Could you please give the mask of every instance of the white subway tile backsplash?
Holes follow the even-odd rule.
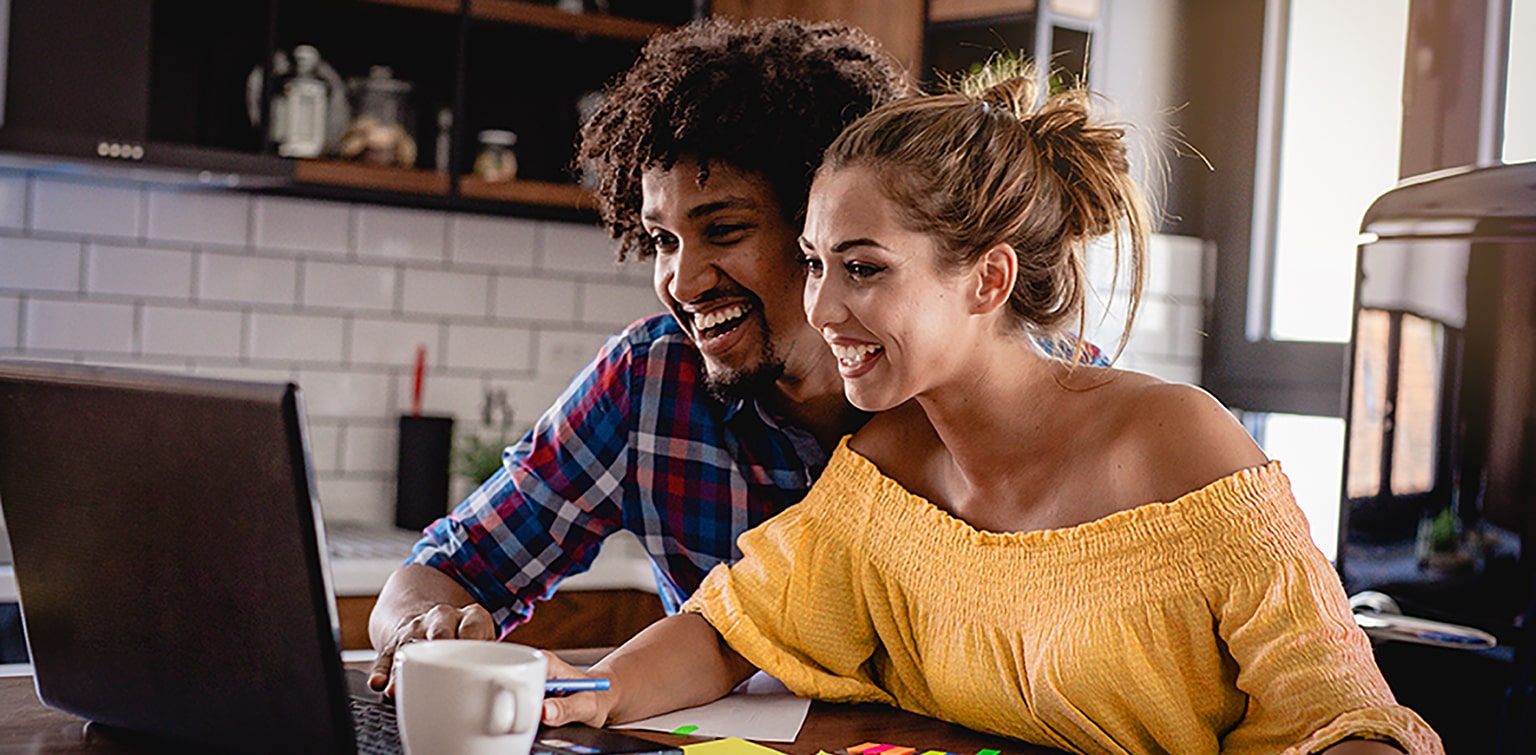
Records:
[[[0,237],[0,289],[66,292],[78,292],[81,284],[81,243],[74,241],[61,241],[25,238]]]
[[[608,276],[622,275],[623,270],[618,263],[614,247],[615,243],[608,238],[606,231],[595,225],[559,222],[548,222],[543,225],[542,266],[544,270]]]
[[[1201,374],[1199,359],[1192,359],[1169,357],[1161,357],[1154,355],[1145,355],[1138,358],[1136,369],[1158,377],[1166,381],[1199,385]]]
[[[417,313],[474,317],[486,317],[488,308],[489,276],[481,274],[449,272],[413,269],[405,269],[403,273],[403,290],[402,299],[404,312],[411,314]]]
[[[1132,337],[1129,346],[1138,352],[1156,355],[1167,355],[1171,353],[1172,331],[1177,325],[1178,310],[1172,304],[1160,297],[1149,296],[1143,298],[1134,323]]]
[[[27,182],[25,172],[0,172],[0,228],[23,229],[26,224]]]
[[[1156,235],[1152,237],[1149,251],[1149,277],[1147,288],[1151,292],[1197,300],[1201,295],[1204,260],[1204,245],[1201,239],[1182,236]]]
[[[394,308],[398,283],[399,271],[392,267],[313,261],[304,264],[302,301],[306,306],[317,307],[388,311]]]
[[[286,383],[295,381],[297,371],[290,366],[268,367],[256,367],[216,362],[210,363],[195,363],[190,373],[198,376],[257,383]]]
[[[522,431],[517,433],[518,438],[544,414],[570,385],[571,379],[575,377],[575,373],[562,379],[541,377],[530,380],[517,380],[497,382],[495,387],[506,387],[508,391],[509,401],[514,411],[514,428]]]
[[[251,314],[249,331],[250,345],[249,355],[252,359],[339,363],[343,352],[344,319],[337,317],[259,313]]]
[[[436,211],[414,210],[376,206],[365,206],[358,209],[358,256],[367,258],[440,262],[445,260],[446,213]]]
[[[346,522],[378,525],[393,521],[395,494],[393,472],[387,477],[376,477],[358,478],[318,475],[316,482],[323,518],[326,522],[335,523]]]
[[[342,435],[341,455],[338,469],[348,474],[393,473],[397,464],[399,431],[397,424],[386,427],[371,426],[353,422],[346,427]]]
[[[198,298],[207,301],[292,305],[296,300],[297,261],[292,260],[205,253],[198,260]]]
[[[308,421],[307,426],[310,455],[314,471],[319,475],[326,475],[341,471],[339,464],[342,426],[328,422]]]
[[[652,288],[635,285],[587,283],[583,285],[582,304],[580,314],[583,322],[617,328],[624,327],[646,316],[661,313],[664,309]]]
[[[537,223],[528,220],[455,214],[449,219],[451,242],[449,257],[454,264],[488,265],[503,268],[533,268],[536,248],[538,242]]]
[[[105,244],[92,244],[87,247],[86,290],[88,294],[106,294],[189,300],[192,295],[193,253],[185,251],[123,246]]]
[[[577,318],[578,289],[576,282],[533,278],[525,276],[499,276],[496,281],[494,316],[501,319],[511,318],[563,322],[574,322]]]
[[[1206,338],[1204,318],[1204,306],[1199,303],[1186,303],[1181,301],[1176,304],[1177,316],[1170,352],[1173,356],[1198,359],[1202,356]]]
[[[247,247],[249,237],[250,197],[243,193],[209,190],[169,190],[155,189],[148,192],[148,237],[160,241],[175,241],[203,245],[218,245],[234,247]]]
[[[242,356],[243,338],[243,315],[238,312],[201,309],[146,306],[142,313],[142,351],[147,355],[173,355],[237,359]]]
[[[352,206],[347,204],[315,200],[263,196],[255,199],[253,214],[253,243],[257,248],[306,252],[331,257],[346,257],[350,250]]]
[[[336,418],[349,417],[361,417],[376,418],[388,416],[392,413],[390,400],[391,376],[383,373],[346,372],[329,369],[300,369],[296,377],[305,397],[306,412],[311,416]]]
[[[422,410],[424,414],[450,416],[461,422],[478,422],[486,388],[486,382],[479,377],[464,377],[451,375],[429,369],[423,383]],[[410,371],[400,371],[393,376],[396,382],[394,411],[398,414],[408,413],[410,409],[413,378]]]
[[[20,344],[20,299],[12,297],[0,297],[0,350],[8,350],[17,348]]]
[[[133,353],[134,337],[134,309],[133,305],[35,299],[28,301],[25,316],[24,348],[31,350],[62,350],[84,352]]]
[[[398,368],[413,368],[418,346],[426,346],[428,365],[441,366],[441,326],[435,323],[357,318],[352,323],[349,360],[353,365],[377,365]]]
[[[602,333],[542,330],[537,335],[537,357],[534,367],[538,375],[556,381],[563,377],[567,380],[574,377],[594,359],[610,335]]]
[[[140,234],[142,188],[133,184],[99,183],[37,177],[33,182],[30,226],[35,231],[41,231],[99,236],[137,238]]]
[[[446,367],[457,369],[477,369],[507,371],[526,371],[532,368],[531,337],[528,331],[518,329],[450,324],[447,329],[447,342],[444,355]]]

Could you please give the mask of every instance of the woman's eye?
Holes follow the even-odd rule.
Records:
[[[871,264],[859,262],[849,262],[845,264],[845,268],[849,275],[856,279],[862,279],[871,277],[881,272],[884,268]]]

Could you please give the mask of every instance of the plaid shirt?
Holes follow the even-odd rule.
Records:
[[[623,528],[635,533],[649,554],[664,608],[673,614],[715,564],[738,561],[737,536],[801,500],[827,463],[828,455],[806,430],[780,424],[755,402],[721,403],[706,391],[699,352],[669,314],[642,320],[612,338],[523,439],[503,453],[504,466],[452,512],[426,529],[407,563],[430,565],[451,576],[491,611],[503,634],[529,618],[535,601],[551,596],[562,578],[587,571],[606,537]],[[1099,349],[1085,343],[1084,363],[1108,364]]]
[[[549,597],[563,578],[588,570],[604,538],[622,528],[632,531],[648,551],[664,607],[672,614],[715,564],[739,559],[736,536],[801,500],[829,458],[807,431],[780,425],[753,401],[724,405],[707,392],[699,353],[669,314],[641,320],[612,339],[522,440],[504,452],[504,466],[453,511],[427,528],[408,562],[432,566],[451,576],[491,611],[503,633],[529,618],[534,601]]]

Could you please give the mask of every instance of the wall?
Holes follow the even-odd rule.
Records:
[[[322,505],[329,521],[392,522],[397,416],[409,410],[414,358],[418,343],[427,347],[424,412],[454,415],[460,430],[477,427],[485,390],[506,389],[518,424],[531,423],[613,331],[659,308],[644,264],[616,265],[605,234],[594,226],[219,192],[177,191],[143,184],[76,181],[0,172],[0,357],[76,361],[261,381],[296,381],[304,391]]]
[[[221,192],[176,191],[149,185],[78,180],[0,172],[0,357],[64,360],[262,381],[296,381],[304,391],[322,505],[328,520],[383,524],[392,521],[397,417],[409,409],[415,349],[427,345],[424,410],[456,416],[459,430],[477,429],[485,390],[506,389],[519,424],[530,422],[549,405],[610,333],[659,308],[644,264],[616,265],[603,231],[592,226]],[[1199,240],[1159,236],[1152,247],[1151,282],[1133,339],[1120,364],[1177,381],[1199,381],[1205,252]],[[1090,331],[1100,345],[1113,349],[1120,330],[1112,318]],[[1091,272],[1107,291],[1108,269],[1100,262]],[[1095,323],[1105,307],[1090,309]]]

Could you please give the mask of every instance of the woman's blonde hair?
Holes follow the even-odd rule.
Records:
[[[1088,323],[1084,303],[1089,287],[1084,255],[1090,241],[1112,234],[1116,289],[1125,270],[1129,292],[1127,313],[1116,354],[1125,347],[1144,286],[1150,212],[1129,171],[1125,124],[1102,122],[1091,111],[1094,95],[1084,88],[1071,88],[1045,97],[1037,106],[1036,80],[1028,64],[1003,65],[996,61],[961,81],[953,93],[907,98],[881,106],[850,125],[829,147],[820,171],[862,166],[877,173],[881,190],[896,204],[908,229],[934,236],[949,265],[964,266],[998,244],[1009,243],[1018,255],[1018,272],[1008,306],[1015,322],[1036,336],[1056,339],[1061,354],[1069,342],[1074,365],[1082,357]]]

